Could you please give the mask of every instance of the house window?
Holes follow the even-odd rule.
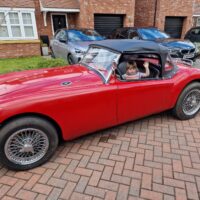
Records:
[[[16,40],[31,39],[38,39],[36,27],[35,16],[34,11],[18,10],[12,9],[12,11],[3,10],[2,12],[0,8],[0,40],[13,40],[18,39]]]

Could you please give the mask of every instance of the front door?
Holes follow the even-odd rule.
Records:
[[[54,34],[58,29],[66,28],[67,27],[66,24],[66,15],[52,15],[53,23]]]

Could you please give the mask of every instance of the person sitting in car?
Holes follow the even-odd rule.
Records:
[[[137,65],[135,61],[128,61],[126,68],[126,72],[123,76],[122,74],[123,79],[128,80],[137,80],[144,77],[148,77],[150,75],[149,66],[149,62],[144,62],[143,67],[144,65],[145,70],[144,74],[143,72],[139,72]]]

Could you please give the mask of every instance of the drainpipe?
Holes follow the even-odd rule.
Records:
[[[155,4],[154,15],[154,21],[153,26],[155,27],[156,26],[156,22],[157,8],[158,0],[155,0]]]

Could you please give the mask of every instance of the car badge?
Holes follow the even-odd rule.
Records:
[[[68,81],[64,81],[66,82],[62,82],[61,85],[64,86],[68,86],[72,84],[72,82]]]

